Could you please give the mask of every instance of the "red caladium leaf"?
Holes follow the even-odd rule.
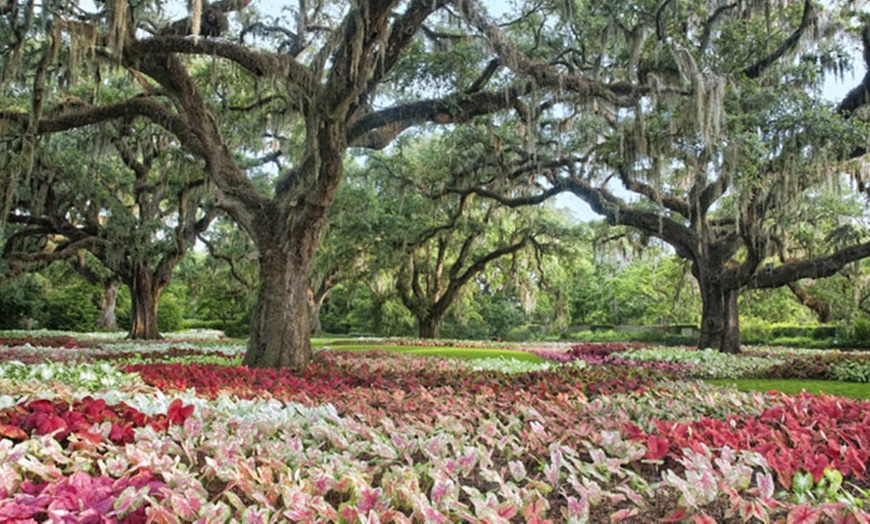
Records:
[[[830,466],[830,461],[827,455],[821,454],[806,454],[804,460],[805,470],[812,474],[814,482],[818,482],[824,475],[824,470]]]
[[[57,415],[45,413],[38,413],[35,418],[35,428],[38,435],[46,435],[58,432],[58,438],[59,440],[67,435],[64,434],[68,427],[66,421]]]
[[[183,425],[185,420],[191,416],[194,410],[194,405],[183,406],[181,399],[175,399],[169,405],[167,413],[167,417],[171,423],[181,425]]]
[[[648,450],[645,456],[646,459],[657,460],[662,459],[667,455],[670,448],[670,440],[654,435],[649,435],[647,438],[647,446]]]

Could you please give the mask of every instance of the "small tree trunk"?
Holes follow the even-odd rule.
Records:
[[[116,302],[117,296],[120,286],[120,282],[116,280],[112,280],[106,284],[100,302],[101,313],[96,325],[96,329],[100,331],[117,331],[118,329],[116,318]]]
[[[157,319],[159,298],[162,287],[154,285],[152,273],[145,267],[139,267],[135,272],[129,285],[132,299],[131,324],[128,338],[136,340],[154,340],[162,338],[158,330]]]
[[[260,266],[261,285],[251,321],[251,335],[243,364],[252,367],[286,367],[301,369],[308,365],[312,356],[310,338],[308,312],[309,273],[310,259],[298,256],[292,256],[276,248],[271,248],[261,253]]]
[[[738,292],[734,290],[724,290],[720,285],[707,282],[701,284],[702,312],[699,348],[710,348],[718,350],[724,353],[740,353],[739,334]]]
[[[315,297],[310,304],[310,330],[313,335],[318,335],[322,334],[322,327],[320,317],[320,312],[326,296],[325,293],[321,298]]]

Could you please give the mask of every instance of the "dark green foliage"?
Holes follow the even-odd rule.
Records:
[[[175,332],[180,331],[183,327],[183,322],[184,316],[182,307],[174,295],[167,293],[163,293],[160,298],[158,309],[158,328],[160,332]]]
[[[43,327],[56,330],[83,332],[93,331],[100,312],[96,304],[98,297],[98,292],[94,287],[83,283],[76,285],[54,289],[49,293],[45,319]]]
[[[855,320],[844,342],[846,345],[850,345],[858,347],[866,347],[870,346],[870,319],[860,318]]]
[[[7,329],[19,329],[23,327],[22,322],[27,318],[37,319],[41,318],[46,302],[46,292],[41,278],[36,275],[28,274],[9,280],[4,280],[0,287],[0,328]]]
[[[543,326],[534,324],[523,324],[510,329],[503,338],[505,341],[514,342],[524,342],[540,340],[542,339],[545,333]]]

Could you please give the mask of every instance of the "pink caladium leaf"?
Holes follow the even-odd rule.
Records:
[[[454,491],[454,484],[453,480],[446,478],[443,479],[439,478],[433,484],[430,494],[431,502],[437,507],[441,507],[446,497]]]
[[[759,490],[759,496],[766,499],[771,499],[773,496],[775,487],[773,478],[770,473],[757,472],[756,475],[756,480]]]
[[[677,522],[681,522],[687,519],[690,515],[689,511],[684,507],[680,507],[675,510],[671,512],[661,519],[660,522],[667,523]]]
[[[565,517],[568,524],[584,524],[588,523],[590,510],[589,500],[587,496],[583,496],[579,500],[573,496],[567,498],[567,506],[563,510],[563,516]]]
[[[636,516],[640,511],[636,508],[632,508],[628,509],[623,509],[615,512],[610,515],[611,522],[619,522],[630,518]]]
[[[515,482],[519,482],[526,478],[527,473],[524,465],[522,461],[517,460],[515,461],[509,461],[508,467],[512,477]]]
[[[379,488],[372,489],[368,487],[363,487],[360,491],[357,500],[357,509],[360,514],[368,514],[369,512],[377,507],[382,498],[383,490]]]
[[[787,524],[816,524],[820,519],[822,515],[822,510],[806,505],[800,505],[795,507],[788,513],[787,520]]]
[[[699,513],[701,514],[696,514],[692,516],[694,524],[718,524],[715,519],[714,519],[704,512]]]

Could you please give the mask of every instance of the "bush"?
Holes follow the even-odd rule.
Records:
[[[224,323],[221,328],[225,336],[231,338],[247,338],[250,334],[250,321],[248,317]]]
[[[764,344],[772,339],[772,326],[768,323],[762,320],[754,318],[741,320],[740,331],[741,342],[752,344]]]
[[[526,324],[509,329],[504,335],[503,340],[511,342],[523,342],[540,340],[544,334],[540,325],[530,324]]]
[[[807,332],[808,328],[806,326],[787,324],[775,324],[771,326],[771,336],[773,339],[782,338],[797,338],[807,336]]]
[[[44,326],[48,329],[82,332],[88,332],[93,330],[100,313],[99,309],[94,302],[95,296],[94,289],[85,285],[56,289],[50,293],[46,310],[46,316]]]
[[[173,332],[180,331],[183,327],[184,316],[183,315],[183,309],[173,294],[163,293],[159,300],[157,320],[158,328],[159,332]]]
[[[28,274],[15,279],[3,282],[0,286],[0,329],[22,329],[22,321],[26,318],[41,318],[47,301],[44,289],[37,276]]]
[[[870,346],[870,319],[858,318],[852,325],[852,327],[848,335],[844,341],[848,344],[863,347]]]
[[[224,323],[219,320],[193,319],[184,319],[182,325],[183,329],[188,330],[202,329],[213,330],[221,330]]]
[[[786,337],[774,338],[767,343],[774,346],[784,346],[798,348],[816,348],[820,349],[825,348],[831,348],[834,344],[833,339],[821,339],[811,338],[807,336],[801,336],[797,337]]]

